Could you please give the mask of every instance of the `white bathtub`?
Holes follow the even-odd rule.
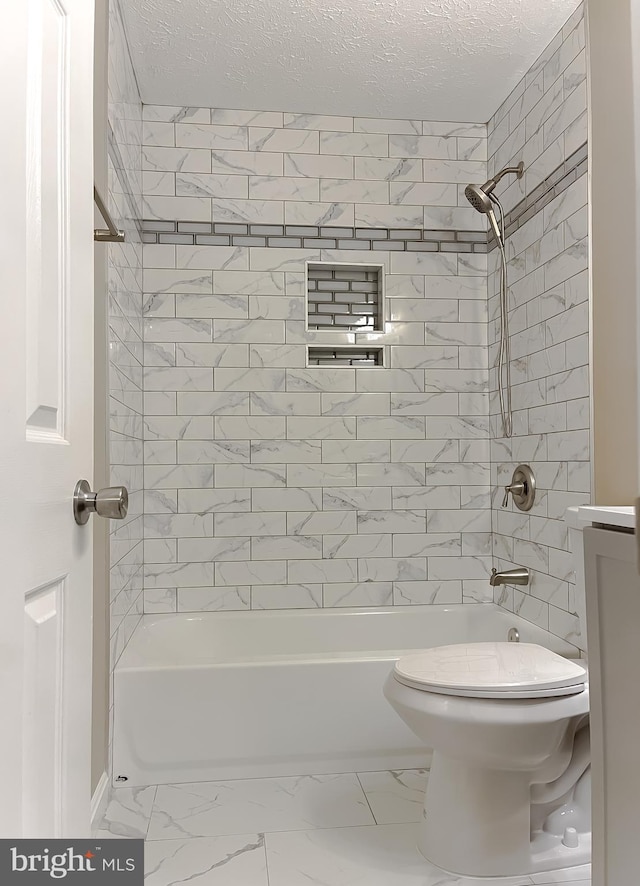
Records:
[[[382,696],[382,685],[395,660],[406,652],[438,645],[485,640],[506,640],[509,628],[516,627],[523,642],[536,642],[565,655],[576,656],[575,648],[539,628],[491,604],[366,609],[316,610],[153,615],[143,617],[114,672],[113,777],[124,776],[131,785],[420,767],[428,763],[428,754]]]

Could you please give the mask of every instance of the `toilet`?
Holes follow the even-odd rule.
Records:
[[[399,659],[384,686],[384,695],[409,728],[434,751],[418,838],[418,848],[429,861],[448,872],[473,877],[521,876],[588,863],[591,858],[589,709],[588,679],[585,659],[567,659],[543,647],[529,643],[485,642],[431,648]],[[570,533],[577,569],[576,597],[585,600],[581,566],[582,540],[576,521]]]

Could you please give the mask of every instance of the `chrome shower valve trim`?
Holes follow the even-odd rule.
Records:
[[[535,500],[536,486],[535,477],[532,468],[528,465],[521,464],[514,471],[512,478],[511,483],[505,487],[505,492],[502,504],[503,509],[507,506],[510,493],[514,503],[518,509],[525,512],[531,510]]]

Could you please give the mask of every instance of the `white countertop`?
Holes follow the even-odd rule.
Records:
[[[635,509],[630,507],[583,506],[578,508],[578,512],[579,520],[584,523],[598,523],[626,528],[635,528]]]

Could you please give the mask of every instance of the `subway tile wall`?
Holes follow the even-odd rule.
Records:
[[[497,568],[525,565],[534,572],[530,588],[497,588],[495,599],[502,606],[582,647],[585,639],[576,612],[574,576],[568,533],[563,520],[565,507],[590,502],[589,308],[587,175],[582,161],[568,187],[537,211],[508,238],[514,425],[513,439],[504,439],[498,411],[496,364],[499,332],[498,251],[489,254],[489,324],[491,399],[491,480],[495,490],[493,502],[493,542]],[[587,142],[587,111],[585,26],[581,5],[488,124],[489,174],[523,159],[527,170],[521,182],[514,179],[504,193],[505,209],[511,211],[545,182],[548,190],[556,179],[553,172]],[[522,461],[532,465],[539,488],[533,510],[525,515],[512,506],[502,510],[502,487],[509,481],[514,467]]]
[[[111,0],[109,21],[108,120],[108,205],[119,227],[125,230],[126,242],[108,244],[109,353],[110,405],[110,456],[112,485],[126,485],[129,491],[129,512],[125,521],[112,522],[110,542],[111,556],[110,638],[111,642],[111,670],[115,665],[142,614],[143,504],[142,245],[140,236],[141,194],[142,188],[141,161],[142,108],[131,63],[118,0]]]
[[[264,608],[362,606],[488,600],[491,545],[487,323],[487,256],[455,241],[462,229],[486,244],[486,220],[470,208],[463,195],[464,184],[486,178],[486,126],[417,121],[375,120],[212,109],[144,106],[143,167],[145,229],[153,232],[144,248],[144,422],[145,507],[144,606],[146,612]],[[320,261],[383,265],[387,311],[384,334],[305,330],[305,263]],[[384,368],[306,367],[306,345],[327,346],[362,344],[385,346],[390,360]],[[423,229],[440,231],[438,249],[406,247]],[[270,247],[255,238],[275,234],[312,239]]]

